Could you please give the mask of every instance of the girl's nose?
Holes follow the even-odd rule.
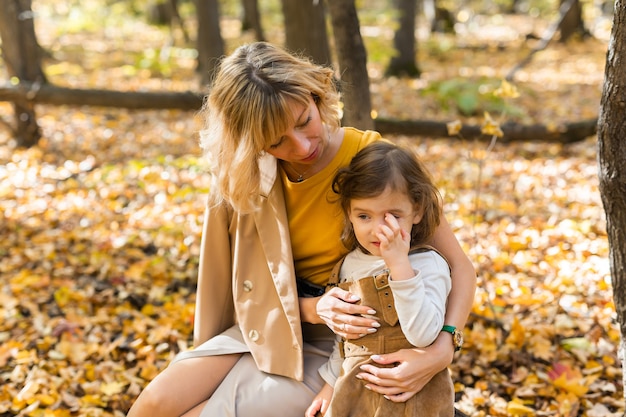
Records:
[[[385,215],[381,215],[383,216],[377,216],[376,221],[378,227],[384,226],[388,224],[387,223],[385,219]]]

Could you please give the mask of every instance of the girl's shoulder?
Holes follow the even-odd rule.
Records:
[[[416,250],[412,250],[409,255],[409,260],[413,266],[419,265],[418,269],[425,269],[427,264],[429,268],[433,268],[434,270],[438,270],[450,272],[450,267],[447,260],[435,247],[425,246]]]

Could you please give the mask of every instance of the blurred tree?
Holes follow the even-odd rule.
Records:
[[[560,38],[560,42],[567,42],[573,35],[577,34],[584,37],[588,35],[582,16],[582,6],[579,0],[560,0],[560,12],[563,16],[559,24]]]
[[[621,353],[626,350],[626,180],[626,118],[626,73],[624,69],[626,62],[626,3],[622,0],[616,0],[613,23],[606,62],[605,73],[598,125],[598,159],[600,192],[606,216],[610,264],[615,307],[621,333]],[[623,382],[626,382],[626,372],[623,372]],[[626,398],[626,383],[623,383],[624,393]]]
[[[285,34],[285,46],[290,50],[310,56],[316,63],[324,65],[331,63],[331,58],[326,25],[324,3],[320,0],[282,0],[282,6],[284,18]]]
[[[454,33],[455,31],[454,27],[455,21],[453,13],[449,10],[438,5],[438,0],[421,0],[423,12],[427,21],[430,25],[430,29],[431,33]]]
[[[26,100],[15,101],[13,105],[15,117],[14,135],[17,141],[18,146],[29,147],[35,145],[40,137],[40,131],[37,122],[33,102],[28,98],[37,94],[36,87],[48,82],[41,66],[41,49],[36,38],[34,26],[34,17],[31,6],[31,0],[3,0],[0,4],[0,35],[3,58],[8,70],[9,76],[18,82],[28,82],[34,87],[26,96]]]
[[[200,81],[202,85],[207,85],[210,81],[219,63],[219,58],[223,56],[225,51],[224,44],[220,29],[220,17],[218,0],[195,0],[198,24],[197,37],[198,64],[197,69],[201,77]]]
[[[421,72],[418,67],[417,60],[417,44],[415,32],[416,26],[417,0],[394,0],[397,12],[399,13],[399,25],[394,36],[394,41],[395,53],[392,57],[386,71],[386,75],[415,77],[419,77]]]
[[[367,53],[360,32],[360,26],[355,4],[355,0],[328,0],[327,4],[331,17],[339,70],[343,95],[344,108],[343,123],[361,129],[374,129],[374,124],[371,114],[371,101],[367,65]]]
[[[243,11],[242,24],[242,31],[252,30],[254,31],[256,40],[261,41],[265,40],[264,32],[263,32],[260,15],[258,4],[258,0],[242,0]]]
[[[174,44],[174,26],[178,25],[183,35],[185,43],[190,43],[190,38],[185,27],[184,22],[179,12],[179,5],[178,0],[153,0],[153,2],[149,4],[147,13],[149,22],[158,25],[168,25],[171,32],[171,43]]]

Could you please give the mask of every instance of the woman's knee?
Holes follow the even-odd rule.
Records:
[[[149,383],[140,394],[132,406],[127,415],[127,417],[156,417],[168,415],[167,410],[168,395],[159,386],[159,384]]]
[[[163,373],[160,374],[144,388],[129,411],[126,417],[168,417],[181,415],[186,411],[183,399],[174,394],[175,391],[171,384],[171,380],[163,376],[167,372],[167,368]]]

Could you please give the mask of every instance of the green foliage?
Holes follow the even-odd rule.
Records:
[[[431,82],[421,93],[426,96],[433,96],[441,107],[445,110],[452,110],[456,109],[461,115],[468,116],[479,115],[486,111],[492,113],[503,113],[509,116],[521,116],[525,113],[522,109],[507,102],[501,98],[493,95],[493,91],[498,87],[500,80],[483,78],[479,79],[455,78]]]
[[[148,48],[137,56],[135,66],[137,68],[146,69],[150,70],[152,74],[160,74],[166,76],[170,75],[176,63],[171,57],[170,48]]]

